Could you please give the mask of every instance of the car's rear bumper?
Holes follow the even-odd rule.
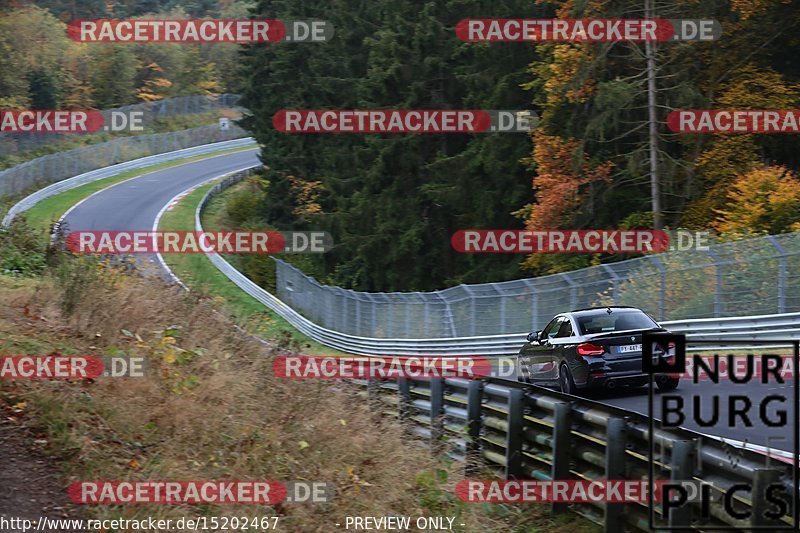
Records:
[[[642,386],[647,385],[649,376],[640,372],[620,372],[616,373],[590,373],[582,387],[594,387],[613,388],[619,386]],[[671,376],[667,374],[655,374],[654,381],[659,382],[670,378]]]

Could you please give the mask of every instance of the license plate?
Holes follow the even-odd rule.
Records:
[[[618,351],[621,353],[636,352],[640,352],[642,349],[642,344],[635,344],[633,345],[623,345],[618,347]]]

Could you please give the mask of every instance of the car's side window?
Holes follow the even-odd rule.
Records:
[[[555,337],[563,320],[563,317],[556,317],[547,325],[543,331],[543,337],[551,338]]]
[[[562,322],[556,337],[560,338],[569,337],[573,336],[573,330],[570,319],[565,317]]]

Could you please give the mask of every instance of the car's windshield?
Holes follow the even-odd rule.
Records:
[[[638,310],[634,311],[627,310],[625,311],[612,311],[610,314],[606,311],[599,311],[595,314],[591,314],[578,317],[577,321],[583,335],[620,331],[644,329],[659,327],[648,315]]]

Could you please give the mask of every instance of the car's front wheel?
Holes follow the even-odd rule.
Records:
[[[577,391],[577,388],[574,381],[570,371],[566,364],[562,364],[559,370],[559,379],[560,391],[566,394],[575,395]]]

